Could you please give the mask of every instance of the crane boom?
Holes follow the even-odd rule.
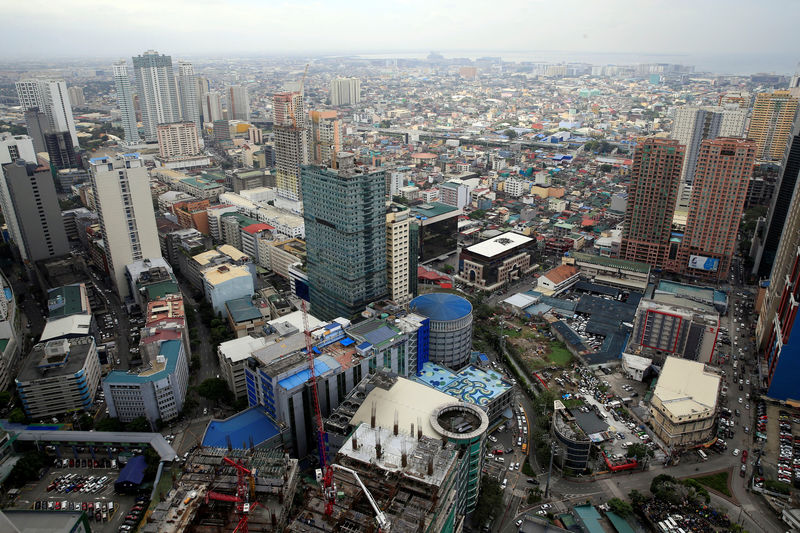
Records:
[[[355,479],[361,488],[368,500],[374,511],[377,524],[382,533],[389,533],[392,524],[379,507],[370,492],[366,487],[355,470],[349,468],[338,464],[332,464],[332,469],[340,470],[351,474]]]

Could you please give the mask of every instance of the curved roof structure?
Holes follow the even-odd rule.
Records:
[[[436,321],[451,321],[463,318],[472,312],[472,306],[470,302],[461,296],[449,293],[431,293],[418,296],[411,301],[409,305],[409,309],[424,316]]]

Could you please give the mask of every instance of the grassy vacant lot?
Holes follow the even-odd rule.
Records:
[[[550,352],[546,357],[555,364],[562,366],[566,366],[571,361],[573,356],[567,349],[561,341],[550,341]]]
[[[728,484],[730,474],[729,470],[708,475],[694,478],[697,482],[706,487],[731,498],[732,495],[729,489]]]

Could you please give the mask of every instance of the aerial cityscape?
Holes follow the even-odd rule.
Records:
[[[476,2],[404,2],[382,8],[357,1],[262,6],[140,2],[121,6],[73,0],[45,9],[35,3],[9,6],[0,61],[0,532],[585,533],[800,532],[800,331],[800,159],[800,56],[790,47],[800,6],[785,2],[643,3],[513,2],[499,10]]]

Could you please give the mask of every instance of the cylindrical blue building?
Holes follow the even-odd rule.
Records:
[[[429,293],[414,298],[409,305],[410,311],[429,318],[430,322],[430,334],[429,357],[431,361],[453,369],[458,369],[469,363],[472,346],[472,304],[464,298],[451,293]]]

